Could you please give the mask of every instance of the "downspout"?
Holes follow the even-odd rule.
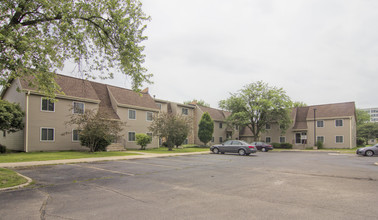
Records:
[[[26,117],[25,124],[25,152],[28,152],[28,133],[29,111],[28,113],[29,107],[29,101],[30,91],[28,91],[26,95],[26,102],[25,117]]]
[[[352,124],[352,117],[350,117],[350,129],[349,127],[350,133],[350,147],[348,148],[352,149],[353,147],[353,141],[352,138],[353,140],[352,134],[353,136],[353,132],[352,129],[353,131]]]

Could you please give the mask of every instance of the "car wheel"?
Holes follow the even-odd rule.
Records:
[[[215,148],[212,150],[214,154],[218,154],[219,153],[219,149],[217,148]]]
[[[238,152],[240,156],[242,156],[246,155],[246,153],[244,149],[239,149],[239,151]]]
[[[370,157],[371,156],[375,155],[374,154],[374,152],[370,150],[369,150],[365,152],[365,155]]]
[[[262,148],[261,151],[263,152],[267,152],[266,148]]]

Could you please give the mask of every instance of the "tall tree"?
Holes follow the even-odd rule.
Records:
[[[97,72],[99,77],[106,78],[113,78],[113,73],[109,70],[113,68],[132,78],[133,89],[137,90],[143,82],[150,82],[151,74],[146,74],[147,69],[142,66],[145,56],[142,52],[145,48],[139,44],[147,38],[142,34],[146,27],[144,23],[150,19],[141,9],[141,2],[137,0],[120,1],[116,0],[79,0],[71,1],[51,0],[47,1],[41,0],[8,0],[0,2],[0,85],[6,85],[11,80],[18,77],[33,76],[30,84],[35,86],[38,90],[51,97],[59,90],[59,86],[54,82],[56,68],[63,68],[65,60],[71,60],[77,63],[80,69],[86,77],[94,77],[93,72]]]
[[[207,145],[208,142],[210,142],[213,136],[214,128],[214,123],[209,113],[207,112],[205,112],[202,116],[199,123],[198,136],[200,140],[200,141],[204,143],[204,145]]]
[[[4,132],[11,133],[16,132],[23,129],[24,125],[23,121],[25,114],[22,110],[19,104],[11,103],[5,100],[0,100],[0,130]]]
[[[361,109],[356,109],[356,122],[357,126],[359,126],[366,123],[370,121],[370,117],[369,113]]]
[[[185,101],[184,104],[189,104],[194,103],[198,105],[206,107],[210,107],[210,104],[207,103],[203,100],[198,100],[194,99],[191,101]]]
[[[361,138],[365,140],[366,144],[368,144],[369,139],[377,139],[378,137],[378,123],[368,122],[369,123],[360,124],[357,128],[357,138]]]
[[[77,131],[79,131],[79,138],[82,146],[88,147],[91,152],[100,151],[104,151],[108,145],[118,137],[120,132],[122,131],[125,124],[117,120],[111,120],[107,119],[107,115],[99,113],[94,110],[85,110],[84,114],[72,114],[69,119],[66,123],[66,125],[75,126]],[[68,134],[73,132],[67,132],[63,134]]]
[[[247,85],[237,93],[231,94],[231,97],[225,100],[219,101],[219,106],[223,109],[230,111],[232,114],[227,119],[228,122],[235,125],[244,126],[248,127],[252,132],[254,140],[258,140],[260,133],[265,131],[266,124],[278,123],[283,133],[288,127],[290,123],[290,113],[293,103],[282,88],[272,87],[262,81],[258,81]]]
[[[305,107],[308,105],[305,103],[300,101],[296,101],[293,103],[293,107]]]
[[[183,142],[187,137],[189,133],[191,125],[191,120],[188,116],[177,115],[166,113],[160,113],[157,117],[156,116],[148,129],[155,135],[165,139],[169,151],[171,151],[175,144],[177,146],[183,143]]]

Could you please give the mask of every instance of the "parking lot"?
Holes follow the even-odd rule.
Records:
[[[271,152],[264,153],[260,152],[255,155],[241,156],[231,154],[219,155],[211,154],[89,163],[21,168],[16,171],[33,179],[36,183],[24,189],[0,192],[0,219],[378,219],[378,167],[373,164],[378,161],[378,156],[370,158],[347,154],[289,152]]]

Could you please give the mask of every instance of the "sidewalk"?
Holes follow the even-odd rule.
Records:
[[[107,157],[90,158],[70,159],[60,160],[38,161],[22,162],[4,163],[0,163],[0,168],[5,168],[26,167],[30,166],[51,165],[61,164],[80,163],[90,162],[103,161],[127,160],[129,159],[142,159],[147,158],[164,157],[177,156],[190,155],[209,154],[210,152],[201,152],[179,153],[171,153],[163,154],[149,153],[139,152],[127,151],[130,153],[137,153],[142,155],[117,156]]]

